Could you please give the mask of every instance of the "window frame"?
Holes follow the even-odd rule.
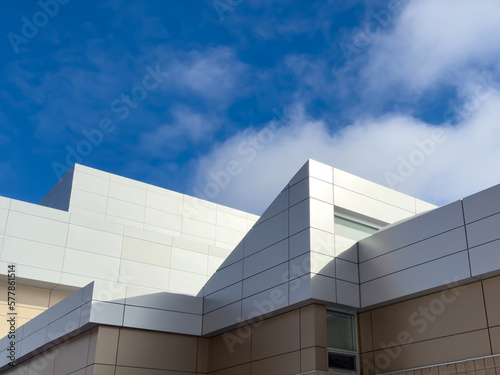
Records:
[[[354,351],[342,349],[335,348],[328,346],[328,327],[327,330],[327,353],[337,353],[343,355],[351,355],[355,357],[355,370],[348,370],[337,368],[332,368],[328,367],[328,371],[334,371],[347,374],[359,374],[360,364],[359,344],[358,329],[358,324],[357,313],[350,311],[337,308],[330,307],[326,307],[327,315],[329,311],[345,314],[351,315],[353,318],[353,335],[355,347]],[[328,355],[327,357],[327,367],[328,365]],[[327,325],[328,325],[328,320],[326,321]]]

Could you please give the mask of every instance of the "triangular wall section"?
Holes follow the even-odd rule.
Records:
[[[330,303],[337,303],[336,294],[333,207],[333,168],[310,159],[295,175],[207,283],[204,288],[204,334],[210,334],[222,329],[290,306],[315,299]],[[322,246],[313,253],[311,249],[319,244]]]

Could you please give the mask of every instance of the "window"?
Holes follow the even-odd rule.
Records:
[[[327,333],[328,357],[328,362],[329,368],[336,369],[341,369],[351,371],[356,371],[357,353],[355,319],[355,315],[337,311],[327,310]]]
[[[331,369],[338,369],[350,371],[356,371],[356,355],[348,354],[343,354],[330,351],[328,354],[328,367]]]
[[[335,230],[335,234],[339,235],[343,237],[358,241],[369,236],[377,231],[378,229],[359,222],[336,215],[334,217]]]
[[[327,333],[328,347],[338,349],[352,351],[356,351],[354,315],[330,310],[327,310]]]

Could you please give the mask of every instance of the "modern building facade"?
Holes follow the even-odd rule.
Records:
[[[209,374],[214,375],[380,374],[425,375],[463,374],[500,375],[500,185],[439,208],[310,159],[293,177],[261,217],[79,165],[68,172],[38,205],[0,197],[0,302],[1,328],[6,335],[0,342],[0,370],[6,374],[147,375]]]

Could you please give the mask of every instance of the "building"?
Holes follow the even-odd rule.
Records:
[[[500,375],[500,185],[438,208],[427,203],[310,159],[293,177],[261,217],[75,164],[38,205],[0,198],[1,328],[6,335],[0,342],[0,370],[6,374],[145,375],[221,375],[372,374],[393,373],[404,375]]]

